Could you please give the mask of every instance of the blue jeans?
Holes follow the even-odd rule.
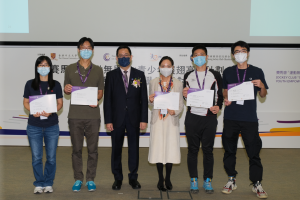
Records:
[[[59,135],[59,128],[58,124],[50,127],[45,128],[34,126],[28,124],[27,129],[27,133],[32,153],[32,163],[34,175],[36,180],[33,184],[35,186],[45,187],[48,186],[52,186],[55,175],[56,169],[56,152]],[[43,137],[45,145],[46,152],[46,156],[47,160],[45,165],[44,174],[43,171],[43,160],[42,162],[43,154]]]

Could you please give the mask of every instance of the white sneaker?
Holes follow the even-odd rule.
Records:
[[[237,189],[236,180],[234,177],[230,177],[230,178],[225,186],[223,187],[222,192],[222,193],[226,194],[230,194],[232,191]]]
[[[263,189],[261,184],[258,180],[256,184],[255,183],[252,189],[253,192],[256,193],[258,198],[268,198],[268,195],[267,194]]]
[[[34,194],[39,194],[43,193],[43,189],[45,188],[39,186],[37,187],[35,187],[34,192]]]
[[[44,190],[45,193],[52,193],[53,191],[53,190],[52,186],[46,186]]]

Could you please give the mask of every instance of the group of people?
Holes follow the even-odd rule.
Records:
[[[224,194],[229,194],[237,188],[236,181],[237,172],[235,168],[236,162],[237,141],[241,133],[249,160],[250,179],[253,185],[252,191],[260,198],[267,198],[267,194],[263,189],[261,184],[263,169],[259,155],[262,145],[258,130],[258,120],[256,112],[256,98],[257,92],[262,98],[266,96],[268,87],[261,69],[247,63],[250,50],[249,45],[241,40],[233,44],[231,48],[231,54],[238,64],[224,69],[223,78],[220,73],[206,66],[208,57],[207,48],[202,45],[195,46],[192,50],[192,59],[196,69],[185,74],[183,83],[172,76],[174,68],[174,62],[172,58],[167,56],[162,57],[159,63],[159,76],[150,82],[148,96],[146,79],[143,72],[131,67],[132,57],[131,49],[127,46],[119,46],[116,51],[116,56],[119,67],[107,73],[105,83],[102,68],[92,63],[91,58],[94,52],[94,44],[91,38],[82,37],[78,43],[77,50],[80,57],[79,61],[68,66],[65,71],[64,90],[65,95],[71,95],[73,86],[98,87],[97,102],[104,96],[103,105],[106,129],[111,132],[112,151],[111,158],[111,169],[114,176],[113,190],[121,190],[123,176],[121,158],[125,132],[128,140],[128,149],[129,183],[133,189],[140,189],[142,185],[138,182],[139,148],[139,142],[140,130],[146,129],[148,122],[148,105],[151,111],[149,151],[148,159],[149,163],[156,164],[159,177],[157,187],[160,191],[172,190],[171,175],[172,165],[181,163],[179,117],[183,109],[189,88],[194,88],[214,91],[212,107],[208,108],[188,106],[185,119],[185,127],[188,146],[188,169],[190,177],[190,189],[194,194],[199,191],[198,182],[199,178],[197,168],[200,143],[203,153],[203,188],[209,195],[214,192],[212,185],[214,158],[213,149],[217,125],[217,114],[222,108],[223,100],[225,105],[222,143],[225,150],[223,161],[225,170],[229,178],[222,190]],[[95,179],[98,159],[98,146],[100,122],[100,113],[99,104],[86,106],[82,105],[74,105],[70,102],[68,121],[72,145],[72,164],[75,182],[71,190],[76,192],[80,191],[84,180],[82,157],[83,140],[85,135],[88,152],[88,156],[86,178],[86,185],[89,191],[96,191]],[[56,167],[56,152],[59,134],[58,117],[56,113],[41,112],[29,116],[27,130],[28,137],[32,153],[32,162],[35,179],[34,186],[34,193],[38,194],[43,192],[52,193]],[[29,96],[35,95],[56,94],[57,104],[57,111],[63,107],[63,96],[60,82],[53,80],[52,61],[46,56],[40,56],[35,62],[35,78],[26,82],[24,94],[24,107],[30,111]],[[254,86],[254,99],[242,101],[228,101],[228,84],[245,82],[250,80]],[[155,96],[155,92],[179,92],[179,110],[161,110],[153,108]],[[44,139],[47,159],[43,173],[43,141]],[[166,168],[165,177],[163,172],[164,164]]]

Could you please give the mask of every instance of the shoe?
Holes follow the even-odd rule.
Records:
[[[74,184],[72,188],[73,191],[75,192],[79,192],[81,189],[82,181],[78,180],[74,183]]]
[[[257,183],[255,183],[252,189],[253,192],[256,193],[258,198],[267,198],[268,196],[267,194],[263,189],[261,184],[258,180]]]
[[[135,179],[131,179],[130,181],[129,179],[129,184],[131,185],[133,189],[140,189],[141,187],[140,183]]]
[[[165,184],[167,190],[172,190],[173,188],[172,183],[171,185],[171,181],[170,184]]]
[[[44,192],[47,193],[52,193],[53,191],[53,190],[52,186],[47,186],[44,188]]]
[[[96,186],[94,182],[95,181],[88,181],[86,184],[87,188],[88,186],[88,191],[92,192],[96,190]]]
[[[203,184],[203,188],[204,188],[206,193],[209,194],[213,194],[214,193],[214,189],[212,187],[212,183],[210,178],[206,178],[208,179],[204,180]]]
[[[234,177],[230,177],[226,185],[223,187],[222,192],[222,193],[226,194],[230,194],[232,191],[237,189],[236,180]]]
[[[163,192],[167,191],[168,190],[164,187],[163,183],[161,186],[158,182],[157,186],[158,190],[162,191]]]
[[[39,194],[43,193],[43,191],[44,187],[37,186],[36,188],[35,186],[34,193],[35,194]]]
[[[197,178],[191,178],[190,185],[190,191],[195,194],[196,193],[200,192],[199,191],[198,185],[198,181]]]
[[[120,190],[121,189],[122,181],[123,180],[115,180],[115,181],[112,186],[112,189],[115,190]]]

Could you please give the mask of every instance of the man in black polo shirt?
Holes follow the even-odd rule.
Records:
[[[262,147],[262,142],[258,130],[258,120],[256,110],[256,99],[257,91],[262,98],[266,96],[268,87],[264,77],[264,73],[260,68],[247,64],[247,59],[249,55],[250,49],[247,43],[243,41],[238,41],[232,45],[231,52],[237,63],[237,65],[226,68],[223,73],[223,89],[224,103],[226,106],[224,114],[224,125],[222,137],[222,141],[225,152],[223,160],[225,170],[229,177],[228,183],[223,188],[222,193],[229,194],[237,188],[236,181],[236,177],[237,171],[235,170],[236,160],[237,143],[240,132],[244,142],[247,154],[249,158],[250,172],[250,180],[252,181],[253,185],[252,191],[257,194],[257,197],[262,198],[268,198],[267,194],[263,189],[261,184],[263,171],[263,168],[259,154]],[[236,101],[228,101],[228,84],[245,82],[243,81],[251,81],[254,86],[254,100]]]

